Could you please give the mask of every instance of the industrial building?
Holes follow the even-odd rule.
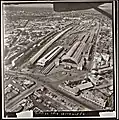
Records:
[[[93,87],[92,83],[91,82],[87,82],[87,83],[77,85],[76,88],[78,88],[80,91],[88,89]]]
[[[92,49],[93,44],[91,43],[90,42],[86,48],[84,55],[87,61],[88,60],[89,60]]]
[[[78,65],[79,62],[81,58],[81,55],[83,51],[83,49],[86,43],[85,43],[89,37],[89,33],[84,36],[86,37],[81,36],[83,37],[79,40],[83,39],[82,42],[78,41],[75,43],[67,53],[67,54],[62,57],[62,61],[67,62],[73,63]]]
[[[100,97],[95,96],[89,91],[83,91],[85,92],[81,93],[81,97],[90,102],[91,102],[100,107],[103,108],[105,107],[107,101],[103,99]]]
[[[79,64],[78,63],[77,70],[83,70],[84,62],[84,57],[82,57]]]
[[[87,83],[77,85],[76,87],[71,88],[71,87],[66,85],[64,86],[65,85],[59,86],[60,87],[65,90],[75,95],[77,95],[78,92],[81,91],[94,87],[93,86],[91,82],[87,82]]]
[[[73,28],[71,27],[70,27],[66,29],[60,33],[56,36],[43,47],[32,57],[29,61],[30,64],[34,64],[36,60],[40,57],[41,57],[41,56],[53,43],[57,40],[65,33],[69,30]]]
[[[55,57],[59,54],[57,53],[60,53],[63,49],[63,47],[62,46],[58,46],[53,49],[43,57],[39,60],[37,61],[36,65],[39,65],[43,67]]]
[[[98,79],[93,75],[88,75],[89,80],[95,85],[97,85],[97,83]]]
[[[98,73],[99,71],[100,75],[102,73],[106,73],[113,70],[113,66],[105,68],[102,69],[99,69]]]

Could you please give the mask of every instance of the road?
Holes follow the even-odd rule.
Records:
[[[48,86],[56,92],[56,93],[61,94],[66,97],[76,102],[78,103],[76,104],[80,104],[78,105],[83,106],[81,107],[85,109],[86,108],[87,108],[91,110],[96,110],[95,104],[94,106],[93,106],[89,104],[90,105],[86,104],[85,103],[85,102],[81,100],[80,101],[81,97],[80,99],[73,95],[64,91],[65,90],[62,90],[57,87],[57,88],[52,85],[53,84],[48,84]]]
[[[9,102],[6,106],[7,109],[12,109],[12,107],[13,107],[24,98],[29,95],[34,91],[39,88],[39,85],[44,85],[53,91],[54,91],[59,94],[61,94],[61,95],[66,97],[66,99],[70,99],[73,103],[74,102],[76,102],[78,105],[79,103],[81,107],[82,106],[82,108],[85,108],[83,109],[87,108],[88,110],[88,108],[84,106],[86,105],[82,105],[82,103],[80,104],[80,103],[80,101],[78,101],[72,97],[70,95],[68,95],[65,93],[64,93],[58,89],[57,90],[58,86],[57,88],[55,84],[55,86],[52,85],[52,81],[51,83],[49,82],[43,82],[46,80],[42,79],[38,80],[34,79],[34,80],[36,83],[36,85],[29,89],[28,89],[20,94],[21,95],[16,96],[15,98],[10,101]],[[12,75],[13,73],[16,74],[16,71],[15,73],[13,72],[12,71]],[[28,77],[27,74],[26,77]],[[21,75],[23,76],[22,73]],[[72,98],[73,98],[73,101],[72,100]],[[19,72],[18,74],[20,74]],[[24,76],[25,78],[25,75]]]
[[[43,80],[44,82],[43,78],[40,82],[40,79],[38,82],[37,79],[33,79],[34,78],[28,77],[27,73],[26,76],[24,73],[24,75],[21,73],[22,74],[18,73],[16,74],[19,74],[19,78],[21,75],[21,77],[25,77],[29,79],[32,79],[34,81],[35,81],[36,84],[31,87],[31,88],[24,91],[17,96],[11,100],[10,100],[8,104],[6,104],[6,108],[10,108],[20,101],[21,100],[26,96],[27,96],[35,90],[39,88],[39,85],[44,85],[44,84]],[[11,74],[15,75],[16,73],[17,72],[11,72],[13,73],[9,72],[9,74]],[[39,77],[40,77],[40,76],[39,75]]]

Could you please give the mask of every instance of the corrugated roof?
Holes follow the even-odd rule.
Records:
[[[75,86],[78,88],[81,90],[82,90],[93,87],[92,83],[90,82],[89,82]]]

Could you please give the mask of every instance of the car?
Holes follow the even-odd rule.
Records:
[[[14,83],[16,83],[16,81],[14,80],[11,81]]]
[[[22,86],[22,89],[25,90],[25,87]]]

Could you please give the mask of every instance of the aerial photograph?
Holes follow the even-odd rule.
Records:
[[[3,4],[3,16],[4,36],[3,40],[4,44],[4,59],[4,77],[3,81],[4,101],[4,112],[14,112],[16,113],[29,110],[33,110],[34,114],[39,114],[50,111],[52,112],[75,111],[87,111],[114,110],[114,89],[113,56],[113,36],[112,19],[101,13],[93,9],[65,11],[60,12],[53,9],[53,4],[49,3],[41,3],[33,4]],[[112,11],[112,3],[105,3],[107,4],[101,5],[102,9],[106,9],[108,12]]]

